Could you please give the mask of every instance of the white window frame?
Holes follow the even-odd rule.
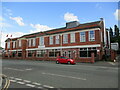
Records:
[[[44,37],[42,35],[39,39],[39,45],[42,46],[44,45]]]
[[[75,33],[70,33],[70,41],[71,43],[75,43]]]
[[[29,45],[30,48],[31,46],[31,39],[28,39]]]
[[[55,37],[55,42],[56,44],[60,44],[60,37],[61,36],[57,35]]]
[[[20,44],[22,44],[20,39],[19,42],[19,47],[23,46]]]
[[[63,42],[64,44],[68,43],[68,34],[63,34]]]
[[[89,41],[95,41],[95,31],[89,31],[89,36]],[[93,34],[90,33],[91,32],[93,32]]]
[[[13,41],[13,48],[15,48],[15,41]]]
[[[36,38],[33,38],[33,42],[32,45],[35,46],[36,44]]]
[[[7,42],[7,48],[10,48],[10,42]]]
[[[52,45],[53,43],[53,36],[50,36],[49,39],[49,44]]]
[[[83,31],[83,32],[80,32],[80,42],[86,42],[86,32]],[[83,34],[84,33],[84,36]]]

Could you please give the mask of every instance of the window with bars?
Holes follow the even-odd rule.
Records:
[[[89,41],[95,41],[95,32],[93,31],[89,31]]]
[[[64,34],[63,37],[63,42],[64,44],[68,43],[68,34]]]
[[[50,36],[49,38],[50,44],[49,42],[50,45],[53,44],[53,36]]]
[[[85,32],[80,32],[80,42],[86,42],[86,39]]]
[[[71,33],[70,36],[71,43],[74,43],[75,41],[75,33]]]
[[[60,39],[59,35],[56,35],[55,41],[57,45],[58,43],[59,45],[59,40],[60,42],[59,37]]]
[[[44,36],[40,37],[39,45],[41,46],[44,45],[44,37],[42,37]]]

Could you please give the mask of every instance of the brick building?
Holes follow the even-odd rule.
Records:
[[[104,20],[102,19],[99,21],[97,21],[88,23],[80,24],[79,22],[75,21],[66,23],[66,27],[59,28],[46,31],[42,32],[35,33],[24,35],[20,37],[16,38],[8,38],[5,42],[5,53],[3,54],[3,58],[20,59],[25,59],[42,60],[55,60],[57,56],[61,55],[66,56],[70,58],[74,58],[77,62],[92,62],[93,58],[95,59],[93,60],[101,60],[103,55],[104,55],[104,51],[109,45],[107,37],[108,35],[105,33],[107,32],[105,28]],[[94,57],[92,56],[90,55],[94,55]]]

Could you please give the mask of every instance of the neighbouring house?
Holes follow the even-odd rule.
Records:
[[[53,61],[57,58],[56,57],[61,55],[63,56],[66,56],[70,58],[72,58],[76,60],[76,62],[92,62],[92,60],[102,60],[103,55],[105,55],[106,51],[107,50],[109,50],[110,44],[108,32],[105,27],[105,23],[102,17],[99,21],[91,22],[82,24],[77,21],[67,22],[65,27],[54,29],[42,32],[40,32],[24,35],[20,37],[14,38],[8,38],[5,42],[5,51],[3,55],[3,58],[19,59],[23,59],[42,60],[48,60]]]

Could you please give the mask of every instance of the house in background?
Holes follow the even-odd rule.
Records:
[[[42,60],[49,60],[53,61],[57,58],[55,57],[62,55],[62,56],[66,56],[70,58],[72,58],[76,60],[76,62],[92,62],[92,60],[102,60],[103,55],[105,54],[105,50],[108,49],[108,50],[110,49],[109,36],[106,29],[105,30],[105,26],[103,18],[101,18],[100,21],[98,21],[87,23],[81,24],[78,22],[77,21],[69,22],[66,23],[66,27],[59,28],[46,31],[42,32],[35,33],[24,35],[20,37],[16,38],[8,38],[5,42],[5,53],[3,54],[3,58],[8,59],[23,59]]]

